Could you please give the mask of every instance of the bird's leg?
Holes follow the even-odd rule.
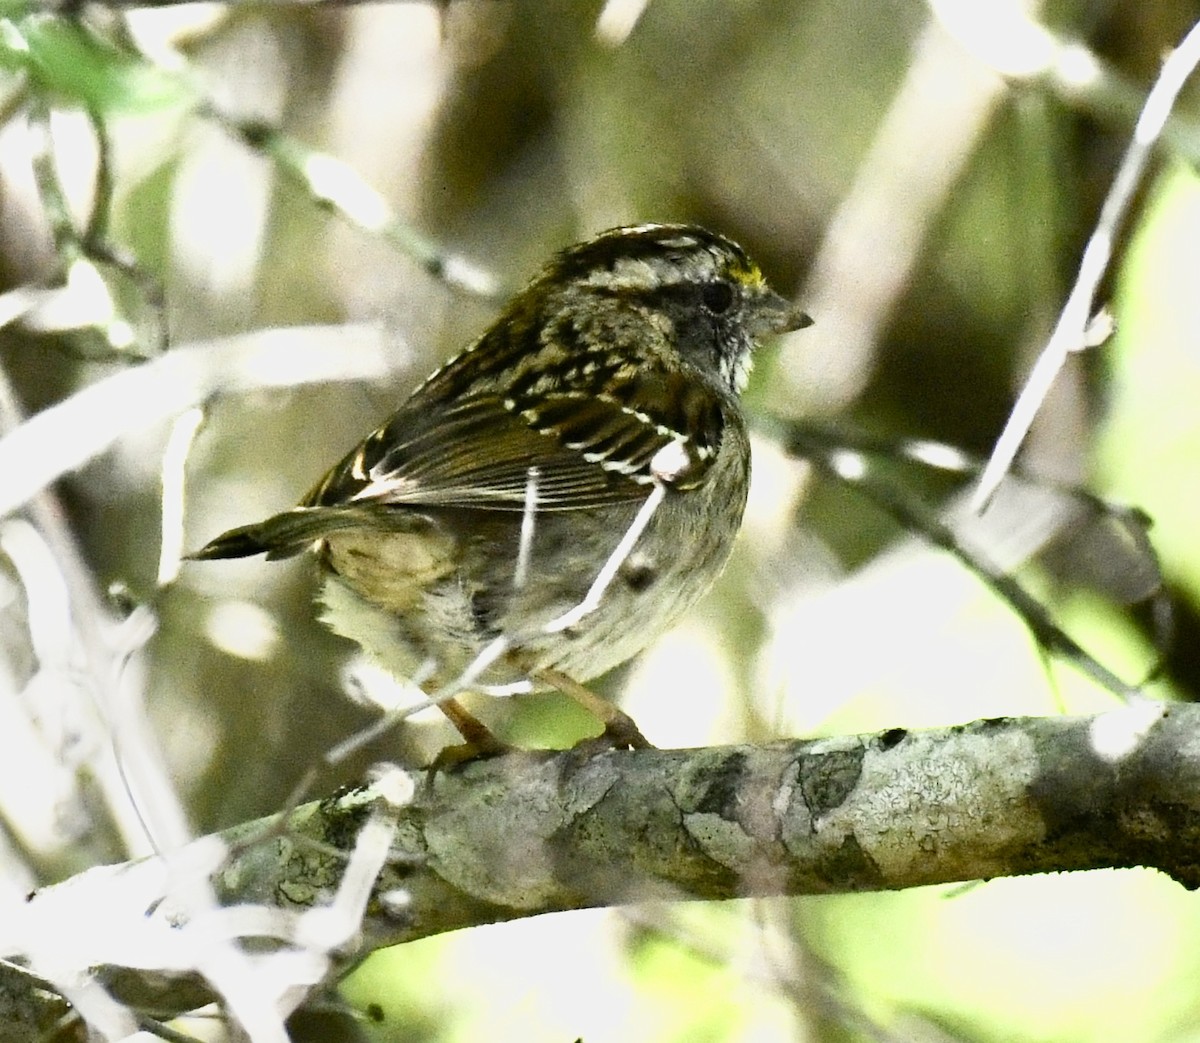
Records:
[[[615,746],[624,748],[649,749],[655,748],[644,736],[631,717],[617,707],[565,673],[552,668],[539,668],[528,671],[530,677],[554,688],[573,699],[586,710],[604,724],[603,738]]]
[[[472,714],[455,698],[448,698],[437,703],[438,707],[448,719],[465,741],[465,745],[451,747],[439,754],[439,759],[450,752],[450,762],[455,763],[479,756],[491,756],[510,751],[511,747],[498,738],[477,718]]]
[[[489,729],[454,698],[448,698],[436,704],[463,738],[463,743],[447,746],[440,750],[425,771],[425,788],[431,790],[438,773],[477,759],[495,756],[510,752],[512,748],[494,735]]]

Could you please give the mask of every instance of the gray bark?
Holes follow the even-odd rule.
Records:
[[[213,883],[221,903],[253,903],[296,913],[329,902],[336,892],[360,827],[370,814],[383,812],[394,831],[389,857],[373,886],[357,943],[335,954],[344,963],[380,947],[474,925],[554,911],[661,899],[718,899],[893,889],[993,877],[1123,866],[1154,866],[1191,889],[1200,879],[1200,706],[1144,704],[1092,717],[1001,719],[921,732],[896,729],[870,735],[689,750],[518,752],[426,776],[408,772],[414,796],[406,803],[386,798],[383,784],[365,784],[295,810],[285,821],[247,823],[224,834],[232,853]],[[170,991],[139,989],[139,973],[109,968],[103,979],[123,998],[160,1009],[174,1006]],[[29,982],[20,977],[0,981],[0,1010],[28,1004]],[[194,1002],[196,981],[180,979],[178,1001]],[[58,888],[47,888],[29,904],[49,900]],[[104,902],[101,876],[95,901]]]

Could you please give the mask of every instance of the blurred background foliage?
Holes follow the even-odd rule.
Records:
[[[195,5],[119,14],[86,6],[80,24],[5,2],[3,127],[0,131],[0,277],[7,288],[54,282],[74,256],[93,257],[129,328],[128,345],[114,353],[94,336],[4,329],[1,360],[23,409],[33,413],[152,351],[162,329],[172,344],[283,324],[371,320],[386,327],[401,376],[390,382],[266,391],[212,402],[188,463],[187,545],[288,506],[422,377],[484,326],[497,305],[432,273],[427,246],[485,269],[507,293],[557,248],[616,223],[693,220],[737,238],[818,324],[761,351],[749,398],[757,417],[827,422],[885,438],[931,438],[986,455],[1069,289],[1086,239],[1160,60],[1199,14],[1188,0],[921,3],[916,0],[626,0],[570,4],[477,0],[308,7]],[[1200,911],[1194,897],[1151,872],[1105,872],[895,894],[571,914],[465,932],[376,955],[344,985],[363,1037],[381,1041],[897,1040],[1200,1041]],[[895,524],[852,489],[787,458],[764,418],[747,527],[727,576],[691,618],[606,686],[659,746],[676,746],[1111,707],[1114,697],[1039,650],[1020,620],[975,577]],[[118,582],[158,614],[144,686],[148,712],[197,831],[271,812],[320,755],[375,713],[346,697],[352,650],[315,623],[307,562],[188,564],[172,586],[156,589],[163,429],[127,438],[56,490],[100,586]],[[1146,509],[1177,631],[1152,692],[1190,700],[1200,693],[1200,554],[1195,541],[1200,450],[1200,90],[1184,92],[1104,288],[1119,330],[1110,343],[1070,360],[1024,450],[1025,472]],[[1001,500],[975,545],[1018,573],[1097,659],[1134,684],[1156,664],[1155,629],[1135,605],[1159,590],[1146,558],[1116,545],[1060,496],[1027,488]],[[346,162],[424,239],[419,251],[339,220],[307,193],[268,127]],[[488,702],[480,712],[514,742],[565,746],[592,727],[559,697]],[[114,197],[96,237],[56,234],[34,176],[37,125],[50,126],[59,180],[77,233],[89,224],[102,125]],[[449,735],[424,716],[318,780],[323,793],[382,756],[423,762]],[[945,498],[952,490],[915,467],[894,470],[914,496]],[[352,1038],[350,1029],[312,1023],[308,1038]],[[12,575],[3,592],[10,619],[23,599]]]

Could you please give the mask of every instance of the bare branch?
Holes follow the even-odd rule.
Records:
[[[334,381],[379,379],[402,367],[407,354],[375,325],[319,326],[262,330],[181,347],[133,368],[126,369],[87,387],[35,416],[0,439],[0,471],[6,479],[0,492],[0,516],[10,513],[54,481],[99,455],[121,436],[170,419],[220,393]]]
[[[201,108],[204,114],[249,147],[270,157],[285,176],[301,185],[313,200],[337,214],[352,226],[378,236],[395,246],[430,274],[458,290],[486,298],[496,296],[496,281],[492,275],[466,259],[445,249],[396,216],[383,196],[368,184],[351,166],[332,156],[310,148],[263,121],[238,119],[208,103]]]
[[[1090,717],[1000,719],[920,733],[897,729],[871,735],[692,750],[522,752],[471,763],[428,779],[408,772],[420,795],[412,805],[396,807],[397,773],[294,811],[282,833],[269,821],[243,824],[223,836],[234,852],[212,881],[221,904],[298,915],[338,902],[356,839],[374,811],[386,807],[396,832],[386,862],[365,899],[361,877],[352,904],[364,909],[359,946],[338,950],[347,963],[374,949],[460,928],[554,911],[666,899],[703,899],[871,891],[1044,872],[1137,866],[1157,867],[1188,887],[1200,886],[1200,747],[1200,706],[1145,703]],[[21,909],[22,937],[34,936],[43,908],[64,930],[61,891],[69,887],[73,909],[112,908],[112,887],[146,931],[157,917],[152,887],[140,909],[132,881],[158,879],[153,861],[96,870],[36,894]],[[104,980],[124,1000],[138,976],[115,966]],[[17,1009],[19,998],[4,993],[24,980],[0,978],[0,1008]],[[196,1003],[196,981],[180,980],[178,1002]],[[156,1010],[173,1001],[168,990],[156,992]],[[189,929],[175,909],[172,932]]]
[[[1106,197],[1096,227],[1084,250],[1079,273],[1050,338],[1036,362],[990,457],[972,501],[973,510],[983,511],[1010,468],[1049,390],[1069,355],[1092,346],[1090,330],[1097,291],[1111,259],[1116,236],[1183,84],[1200,62],[1200,22],[1196,23],[1164,63],[1160,76],[1148,94],[1133,137]]]

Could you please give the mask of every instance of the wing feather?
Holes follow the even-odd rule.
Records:
[[[640,374],[610,383],[602,396],[568,386],[525,399],[486,394],[424,408],[420,393],[330,471],[302,502],[304,507],[362,504],[459,507],[520,511],[526,509],[531,474],[536,467],[537,509],[558,511],[591,508],[642,499],[657,476],[652,466],[656,453],[675,442],[688,448],[690,465],[685,476],[672,476],[681,485],[700,482],[719,444],[725,411],[720,397],[688,380],[658,373],[651,380]]]

